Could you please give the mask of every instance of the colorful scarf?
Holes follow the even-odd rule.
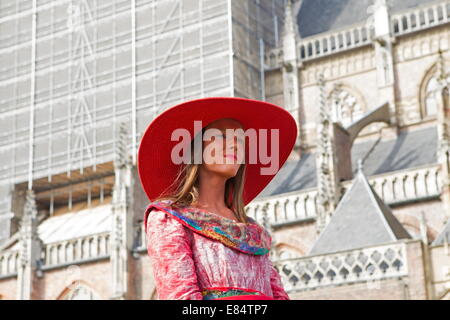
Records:
[[[247,254],[258,255],[263,255],[268,253],[270,249],[272,240],[271,236],[265,228],[260,225],[252,218],[248,217],[248,223],[238,222],[221,216],[217,214],[210,213],[194,207],[176,208],[176,210],[170,206],[171,200],[163,200],[153,202],[147,207],[144,218],[144,228],[146,228],[148,216],[152,209],[162,210],[188,228],[202,235],[212,239],[218,241],[231,248]]]

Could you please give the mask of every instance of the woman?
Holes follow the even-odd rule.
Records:
[[[151,259],[157,292],[160,300],[175,299],[198,300],[223,299],[263,300],[290,300],[281,283],[280,276],[269,259],[272,238],[266,229],[245,213],[244,206],[263,190],[286,160],[293,147],[297,133],[295,121],[290,114],[280,107],[264,102],[238,98],[206,98],[186,102],[166,110],[149,125],[141,141],[138,154],[138,170],[143,188],[151,202],[145,213],[144,224],[147,236],[148,253]],[[262,161],[255,161],[255,144],[264,151],[271,150],[271,160],[279,166],[268,173],[262,162],[267,165],[268,156]],[[249,144],[244,142],[248,132],[257,133],[248,135]],[[256,156],[264,154],[260,150],[256,151]],[[184,141],[178,142],[180,137],[185,137]],[[268,138],[267,130],[273,137]]]

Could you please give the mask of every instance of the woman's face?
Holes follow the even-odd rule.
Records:
[[[243,126],[237,120],[225,118],[214,121],[205,128],[205,132],[203,136],[203,161],[200,167],[205,170],[222,176],[226,178],[234,177],[238,171],[245,158],[244,131]],[[216,129],[214,130],[207,130],[209,129]]]

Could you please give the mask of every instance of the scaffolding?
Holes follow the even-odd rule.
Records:
[[[113,161],[119,123],[125,123],[128,134],[129,148],[134,163],[140,138],[150,121],[168,107],[186,100],[210,96],[239,96],[264,100],[264,50],[279,46],[279,36],[283,21],[285,0],[252,0],[244,1],[222,0],[62,0],[1,0],[0,5],[0,194],[0,215],[13,212],[10,192],[19,189],[34,189],[39,200],[52,212],[56,203],[71,202],[74,188],[79,185],[86,192],[77,194],[77,198],[105,197],[112,188],[112,184],[94,182],[114,174]]]
[[[264,53],[281,45],[280,37],[284,22],[285,7],[287,0],[256,0],[254,1],[232,1],[233,23],[232,21],[234,64],[233,68],[234,82],[234,95],[246,98],[250,98],[265,101],[265,83],[264,74],[267,67],[264,63]]]

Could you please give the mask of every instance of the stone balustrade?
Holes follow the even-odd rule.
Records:
[[[372,187],[384,202],[391,205],[408,201],[431,197],[440,195],[442,186],[441,182],[439,166],[435,166],[431,167],[420,168],[413,170],[398,172],[392,172],[387,174],[381,175],[369,180]]]
[[[444,2],[436,3],[421,7],[416,8],[412,10],[411,9],[405,12],[398,13],[391,16],[392,31],[395,36],[401,35],[429,28],[446,23],[450,21],[450,1],[446,1]]]
[[[377,193],[387,204],[392,205],[429,198],[438,197],[442,188],[441,183],[439,165],[429,167],[417,168],[405,171],[392,172],[371,177],[369,182]],[[246,206],[247,214],[262,224],[269,224],[275,227],[315,219],[317,212],[317,189],[313,188],[256,200]],[[43,270],[73,263],[80,263],[109,257],[110,251],[110,232],[105,232],[84,237],[45,244],[42,255],[43,259],[41,267]],[[0,253],[0,278],[14,276],[17,272],[19,257],[19,250],[6,250]],[[146,251],[146,241],[145,232],[141,223],[140,225],[141,231],[135,236],[139,238],[134,251],[142,253]],[[352,181],[345,181],[343,185],[347,190],[351,185]]]
[[[403,241],[379,246],[344,251],[328,254],[311,256],[274,261],[274,265],[281,277],[285,290],[290,293],[322,287],[333,285],[337,285],[361,282],[369,282],[371,285],[375,281],[396,277],[402,277],[408,274],[406,251],[406,242]]]
[[[371,42],[371,29],[368,29],[364,23],[355,25],[354,25],[342,30],[328,33],[321,34],[317,36],[309,37],[300,42],[298,48],[298,56],[302,61],[306,61],[318,58],[324,56],[370,44]]]
[[[343,51],[371,44],[372,29],[368,29],[364,23],[360,23],[348,27],[342,30],[324,33],[303,39],[299,43],[297,49],[297,56],[300,61],[306,61],[337,53]],[[283,63],[283,48],[273,48],[265,54],[265,61],[266,69],[270,70],[281,67]]]
[[[314,189],[301,192],[285,194],[260,200],[255,200],[246,206],[246,212],[248,216],[250,216],[259,222],[263,224],[265,211],[267,222],[273,225],[298,221],[315,217],[317,211],[316,206],[317,190]]]
[[[405,171],[391,172],[384,174],[373,176],[369,178],[369,182],[374,190],[383,201],[389,205],[394,205],[410,201],[414,201],[426,198],[438,197],[442,189],[439,166],[429,166],[421,168],[417,168]],[[272,225],[276,226],[281,224],[292,223],[307,219],[315,218],[317,213],[317,190],[315,188],[293,193],[279,195],[256,200],[246,206],[246,211],[248,215],[255,219],[260,223],[264,223],[264,212],[266,212],[266,221]],[[345,181],[342,186],[348,190],[354,181]]]
[[[373,28],[369,28],[366,21],[348,26],[340,30],[335,30],[323,33],[300,40],[297,49],[297,54],[299,61],[306,61],[371,44],[373,36]],[[393,36],[399,36],[410,33],[448,23],[450,20],[450,1],[445,2],[430,4],[391,15],[391,28]],[[281,67],[283,63],[283,52],[282,48],[275,48],[265,53],[265,60],[266,68],[270,70]]]
[[[18,267],[19,263],[19,251],[17,250],[10,250],[12,251],[8,251],[0,252],[0,278],[10,276],[17,274]]]
[[[104,233],[96,234],[84,237],[46,244],[44,250],[45,254],[44,263],[44,269],[55,265],[68,264],[72,262],[81,262],[84,260],[89,260],[99,258],[108,257],[110,253],[110,241],[109,243],[110,235],[109,231]]]

